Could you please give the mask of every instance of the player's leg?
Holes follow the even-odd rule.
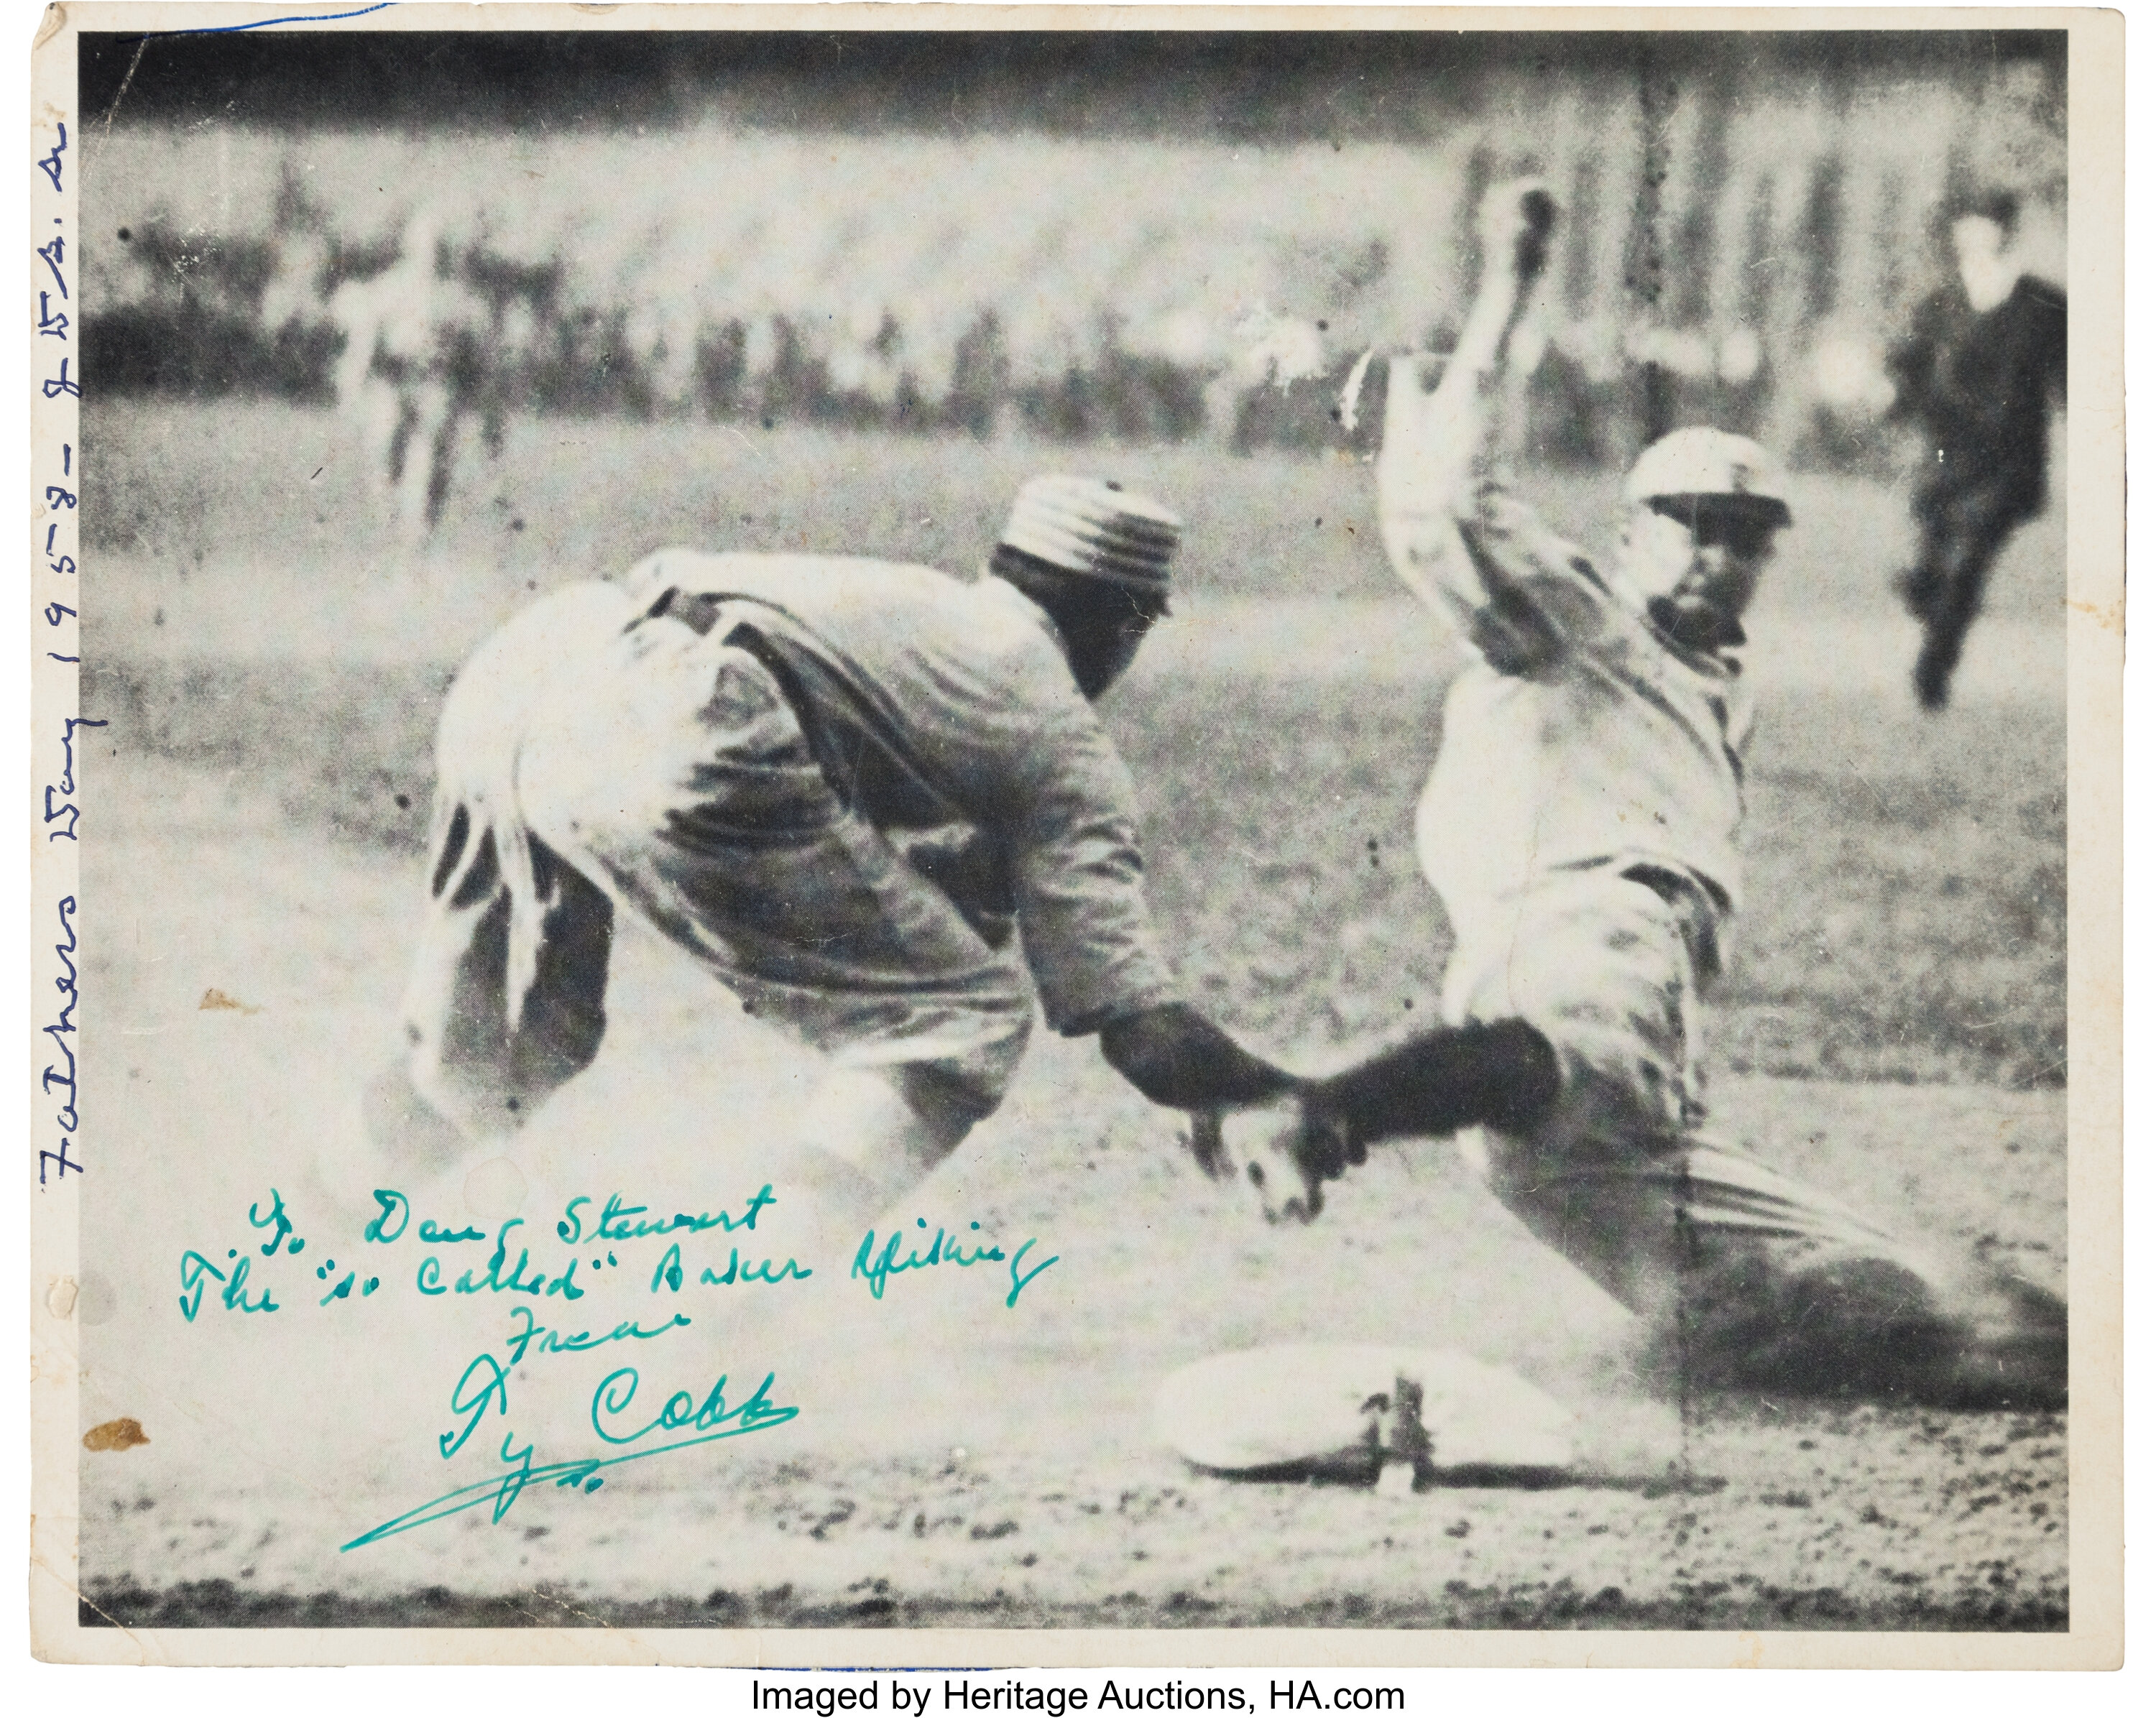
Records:
[[[536,898],[530,978],[511,990],[511,947],[519,915],[516,894],[504,872],[499,831],[475,825],[466,806],[454,806],[431,860],[429,905],[402,1008],[404,1059],[371,1084],[366,1095],[371,1133],[427,1162],[444,1162],[468,1146],[515,1132],[553,1092],[594,1059],[606,1027],[605,1002],[614,910],[605,893],[536,839],[525,837]]]
[[[453,395],[445,401],[433,436],[429,460],[423,518],[426,530],[431,531],[439,525],[453,485],[465,410],[463,400]]]
[[[338,404],[355,428],[360,443],[362,467],[370,483],[384,492],[393,492],[401,469],[406,428],[404,402],[398,388],[385,376],[363,370],[347,390],[340,388]]]
[[[1024,1044],[1025,1031],[1017,1028],[996,1045],[996,1060],[1010,1064],[992,1080],[982,1080],[963,1065],[980,1059],[961,1057],[945,1061],[860,1062],[834,1057],[778,1149],[799,1184],[808,1191],[825,1227],[853,1236],[891,1209],[931,1175],[994,1105]]]
[[[380,414],[389,427],[383,454],[382,481],[392,495],[402,495],[411,446],[419,426],[418,409],[409,391],[402,384],[385,384],[382,392],[388,402]]]
[[[1663,891],[1610,873],[1548,882],[1497,910],[1493,922],[1466,926],[1447,977],[1446,1027],[1315,1086],[1311,1101],[1318,1114],[1337,1115],[1349,1141],[1481,1127],[1469,1155],[1498,1197],[1538,1235],[1636,1311],[1666,1306],[1686,1255],[1677,1213],[1692,1224],[1808,1237],[1839,1245],[1886,1245],[1888,1238],[1828,1197],[1732,1151],[1692,1150],[1692,1131],[1706,1114],[1699,1071],[1697,971],[1712,962],[1714,910],[1697,890],[1668,879]]]
[[[1741,1387],[1915,1400],[1941,1405],[2046,1404],[2063,1396],[2063,1313],[2052,1296],[1964,1260],[1929,1257],[1826,1195],[1700,1136],[1695,980],[1712,918],[1704,902],[1604,874],[1552,883],[1507,905],[1497,922],[1471,926],[1448,979],[1447,1015],[1459,1021],[1313,1086],[1304,1100],[1332,1173],[1378,1140],[1481,1122],[1462,1146],[1495,1194],[1532,1232],[1645,1321],[1670,1373],[1696,1387]]]
[[[1486,1126],[1468,1151],[1495,1192],[1535,1233],[1649,1322],[1670,1371],[1695,1387],[1739,1387],[1964,1405],[1981,1400],[2043,1403],[2063,1394],[2063,1315],[2041,1291],[1902,1239],[1826,1194],[1701,1135],[1704,1113],[1698,1074],[1697,972],[1711,962],[1712,909],[1683,886],[1656,888],[1605,874],[1536,890],[1502,939],[1470,959],[1447,999],[1466,1018],[1524,1018],[1550,1040],[1563,1072],[1557,1096],[1527,1126]]]
[[[1981,609],[1990,572],[2010,535],[2032,511],[2023,483],[1996,483],[1941,500],[1937,522],[1927,532],[1928,567],[1931,569],[1922,618],[1925,633],[1913,676],[1919,702],[1928,710],[1943,709],[1969,631]]]
[[[408,536],[416,541],[430,531],[429,505],[450,404],[446,389],[430,375],[422,375],[405,387],[405,429],[392,480],[401,525]]]
[[[1912,562],[1895,577],[1895,588],[1910,617],[1922,624],[1928,623],[1950,562],[1950,544],[1957,490],[1935,475],[1919,485],[1911,500],[1911,513],[1917,531],[1917,545]]]
[[[1698,1220],[1702,1207],[1689,1200],[1681,1207],[1682,1263],[1674,1308],[1656,1326],[1657,1367],[1696,1388],[1748,1389],[1952,1408],[2055,1408],[2066,1405],[2067,1313],[2058,1296],[1975,1258],[1919,1251],[1899,1242],[1824,1239],[1753,1220],[1717,1225]],[[1691,1174],[1713,1173],[1716,1148],[1693,1140],[1684,1155]]]
[[[618,874],[638,899],[662,906],[655,919],[740,997],[752,1014],[827,1054],[826,1071],[784,1145],[817,1190],[824,1222],[857,1228],[871,1221],[932,1172],[998,1103],[1022,1056],[1034,1017],[1031,996],[1010,954],[991,951],[947,898],[909,869],[882,836],[849,810],[814,836],[781,844],[743,844],[700,831],[693,855],[674,849],[657,868],[633,864]]]
[[[2002,544],[2003,534],[1994,527],[1979,495],[1963,494],[1944,500],[1928,544],[1932,572],[1921,619],[1924,634],[1912,676],[1918,700],[1923,709],[1935,712],[1945,707],[1969,627],[1973,626],[1990,567]]]
[[[518,1126],[548,1095],[593,1059],[602,1036],[614,910],[596,878],[529,829],[516,789],[516,762],[534,705],[569,677],[569,664],[599,649],[633,613],[625,597],[611,586],[569,586],[526,609],[483,644],[457,678],[445,702],[436,742],[437,803],[429,846],[426,911],[403,1007],[403,1055],[367,1089],[368,1127],[378,1142],[439,1162],[461,1153],[468,1142],[498,1137]]]

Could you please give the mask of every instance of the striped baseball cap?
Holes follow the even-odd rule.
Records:
[[[1165,595],[1182,529],[1182,521],[1158,503],[1106,480],[1050,474],[1032,478],[1022,485],[998,541],[1040,561],[1075,574]]]

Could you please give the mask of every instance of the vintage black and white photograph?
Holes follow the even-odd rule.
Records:
[[[1960,1639],[1973,1664],[2108,1638],[2119,1522],[2067,1484],[2082,1401],[2115,1401],[2114,1213],[2116,1015],[2069,1013],[2069,908],[2116,965],[2109,836],[2069,842],[2070,646],[2117,679],[2120,453],[2069,459],[2068,402],[2117,403],[2115,279],[2083,297],[2069,259],[2123,218],[2068,171],[2084,100],[2118,101],[2080,13],[2023,27],[1738,28],[1290,27],[1283,14],[933,21],[523,7],[494,28],[454,8],[72,8],[33,181],[41,376],[65,352],[75,440],[36,577],[75,796],[63,1023],[35,1111],[45,1203],[78,1238],[45,1309],[74,1372],[74,1582],[47,1655],[109,1658],[210,1629],[245,1659],[337,1656],[337,1630],[642,1630],[716,1664],[737,1630],[975,1630],[976,1663],[1046,1663],[1020,1630],[1111,1630],[1163,1663],[1237,1663],[1229,1630],[1345,1631],[1409,1664],[1458,1654],[1430,1631],[1715,1632]]]

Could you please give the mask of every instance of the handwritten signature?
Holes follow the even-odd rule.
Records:
[[[1037,1238],[1029,1238],[1010,1256],[997,1245],[979,1246],[968,1252],[963,1237],[951,1237],[939,1226],[926,1254],[910,1247],[903,1259],[898,1256],[904,1231],[891,1232],[879,1252],[875,1228],[866,1232],[853,1262],[850,1279],[867,1280],[873,1298],[882,1300],[889,1277],[906,1272],[944,1265],[969,1268],[987,1262],[1007,1262],[1011,1287],[1004,1304],[1014,1309],[1022,1290],[1060,1258],[1055,1254],[1029,1269],[1023,1269],[1027,1254],[1038,1244]],[[916,1218],[916,1226],[926,1230],[927,1219]],[[978,1231],[982,1225],[974,1221],[971,1230]]]
[[[508,1472],[455,1489],[389,1520],[339,1547],[346,1552],[475,1508],[490,1507],[491,1521],[501,1522],[527,1486],[544,1483],[589,1495],[603,1486],[602,1470],[781,1426],[798,1417],[799,1408],[768,1400],[776,1374],[767,1373],[747,1400],[732,1408],[726,1404],[726,1376],[720,1376],[700,1404],[692,1391],[674,1392],[649,1424],[626,1433],[608,1426],[629,1413],[641,1382],[636,1368],[624,1367],[603,1378],[592,1397],[590,1416],[594,1432],[609,1445],[635,1444],[655,1433],[693,1429],[699,1434],[610,1457],[591,1457],[535,1464],[532,1444],[515,1449],[516,1433],[506,1433],[499,1455]],[[506,1376],[490,1354],[475,1360],[453,1394],[452,1411],[468,1412],[465,1389],[485,1363],[492,1371],[482,1382],[478,1413],[462,1434],[443,1434],[444,1455],[454,1454],[492,1400],[507,1412]]]

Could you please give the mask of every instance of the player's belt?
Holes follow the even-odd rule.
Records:
[[[749,655],[763,668],[793,714],[824,776],[843,803],[869,813],[882,827],[886,818],[908,828],[931,828],[960,818],[955,808],[923,797],[929,791],[909,786],[928,780],[924,771],[904,760],[873,712],[845,685],[827,679],[823,682],[832,697],[845,700],[847,713],[828,718],[783,651],[753,622],[737,617],[720,642]],[[644,619],[672,619],[708,638],[730,607],[761,601],[725,592],[691,593],[677,587],[669,588],[645,613]]]
[[[764,667],[814,744],[815,713],[791,668],[761,632],[747,622],[737,622],[721,641],[723,645],[744,651]],[[687,626],[701,637],[711,634],[726,606],[741,599],[712,593],[691,595],[677,587],[670,587],[646,613],[645,619],[670,618]]]
[[[762,633],[747,622],[737,621],[721,641],[725,647],[740,649],[762,666],[794,715],[826,776],[836,791],[850,803],[850,780],[832,768],[833,755],[812,700],[808,698],[796,674]],[[691,593],[672,586],[644,613],[644,620],[670,619],[688,627],[700,636],[710,636],[727,606],[742,599],[721,593]]]

